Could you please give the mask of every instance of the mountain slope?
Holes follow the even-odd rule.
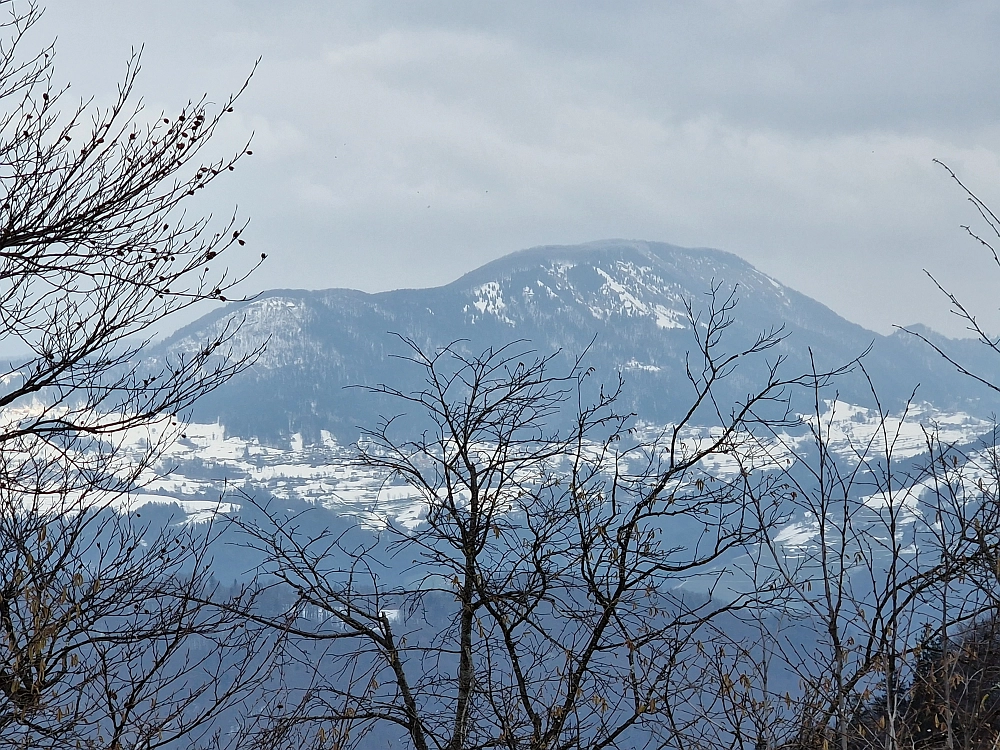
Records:
[[[186,327],[164,342],[154,356],[190,350],[237,320],[243,323],[232,344],[239,351],[268,340],[267,350],[257,365],[199,403],[195,417],[201,421],[220,420],[231,432],[277,442],[297,432],[314,442],[325,428],[347,441],[393,407],[346,385],[384,383],[417,388],[416,371],[390,355],[406,353],[395,332],[429,349],[462,339],[472,351],[525,339],[541,354],[561,350],[557,363],[566,366],[589,346],[586,363],[607,381],[621,371],[626,379],[625,403],[644,420],[665,423],[688,404],[691,388],[685,377],[685,355],[695,345],[685,304],[702,314],[714,287],[719,301],[733,294],[739,301],[725,339],[730,350],[751,342],[765,329],[783,326],[788,335],[769,359],[782,355],[786,374],[808,372],[813,356],[820,370],[846,364],[871,348],[864,362],[886,404],[898,405],[921,383],[917,397],[945,408],[994,409],[998,402],[989,392],[959,377],[923,344],[906,335],[881,336],[849,322],[817,302],[777,282],[734,255],[717,250],[682,248],[655,242],[608,240],[576,246],[548,246],[522,251],[494,261],[443,287],[368,294],[351,290],[274,290],[248,303],[231,305]],[[763,360],[728,381],[724,398],[735,400],[748,393],[763,374]],[[871,403],[867,382],[858,373],[840,380],[841,396],[855,404]]]

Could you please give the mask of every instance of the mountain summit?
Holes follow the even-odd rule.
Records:
[[[782,356],[787,375],[810,371],[812,357],[821,370],[849,363],[870,348],[863,362],[887,404],[905,400],[919,383],[918,398],[952,408],[991,398],[958,376],[922,343],[906,335],[882,336],[845,320],[821,304],[779,283],[731,253],[706,248],[686,248],[646,241],[606,240],[573,246],[542,246],[514,253],[478,268],[446,286],[369,294],[353,290],[273,290],[250,302],[229,305],[182,329],[160,345],[159,353],[191,350],[229,325],[243,321],[233,344],[238,353],[268,340],[267,350],[255,366],[198,403],[196,418],[201,421],[219,420],[233,433],[277,441],[297,432],[314,441],[324,429],[349,440],[356,436],[358,425],[371,425],[386,405],[344,386],[383,383],[416,388],[413,372],[392,355],[406,352],[395,332],[428,349],[462,339],[471,351],[525,339],[542,355],[557,351],[565,364],[589,348],[586,361],[605,381],[625,375],[625,404],[646,421],[668,422],[692,392],[685,374],[685,357],[694,345],[688,308],[698,317],[708,305],[713,288],[719,301],[732,295],[739,300],[726,336],[731,349],[754,340],[761,331],[782,326],[788,335],[771,358]],[[857,404],[871,401],[864,378],[846,376],[840,394]],[[727,383],[735,400],[753,389],[752,369]]]

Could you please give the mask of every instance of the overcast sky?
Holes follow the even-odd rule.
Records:
[[[256,287],[353,287],[369,291],[441,284],[505,253],[536,245],[621,237],[727,249],[854,321],[880,331],[918,321],[954,334],[945,306],[921,270],[931,271],[995,321],[1000,274],[959,228],[977,217],[934,158],[945,161],[985,198],[1000,207],[1000,2],[851,1],[487,2],[244,0],[55,0],[49,3],[38,37],[57,37],[57,74],[78,96],[111,94],[133,46],[144,45],[141,91],[153,116],[207,92],[217,101],[240,84],[259,56],[262,62],[223,135],[219,150],[253,134],[254,156],[199,207],[227,214],[235,203],[252,219],[249,246],[270,256]]]

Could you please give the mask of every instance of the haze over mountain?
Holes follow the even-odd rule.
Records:
[[[585,363],[605,382],[622,373],[627,383],[623,402],[643,420],[665,424],[685,406],[692,390],[685,373],[685,357],[695,346],[686,306],[704,318],[713,287],[717,306],[731,295],[737,300],[722,346],[729,351],[748,344],[763,331],[782,326],[787,336],[766,359],[783,358],[782,370],[789,376],[810,371],[812,356],[819,371],[843,366],[868,351],[863,362],[885,404],[899,407],[919,384],[916,398],[942,408],[987,414],[999,404],[994,394],[961,377],[924,343],[903,332],[884,337],[841,318],[826,307],[767,276],[733,254],[706,248],[683,248],[657,242],[606,240],[575,246],[545,246],[517,252],[486,265],[443,287],[368,294],[348,289],[266,291],[250,302],[231,304],[178,331],[153,351],[154,356],[187,351],[218,334],[226,326],[242,322],[232,346],[239,351],[267,342],[267,349],[255,366],[198,403],[195,421],[220,421],[230,433],[282,442],[299,432],[311,443],[326,429],[345,441],[355,439],[359,425],[369,425],[393,406],[345,385],[387,383],[404,388],[416,387],[417,370],[392,356],[407,353],[396,333],[429,350],[459,340],[472,352],[522,339],[541,355],[559,352],[553,367],[569,367],[575,357],[587,351]],[[735,400],[749,392],[764,373],[761,359],[727,381],[724,397]],[[873,398],[858,368],[837,382],[841,397],[855,404],[870,404]],[[961,352],[962,361],[988,366],[986,347],[971,341],[939,340]]]

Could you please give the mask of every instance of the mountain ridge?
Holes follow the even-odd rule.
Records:
[[[203,422],[217,419],[239,434],[279,440],[298,432],[317,440],[322,429],[350,440],[359,426],[372,424],[390,405],[343,391],[345,385],[387,382],[404,387],[420,386],[392,354],[403,351],[392,331],[430,349],[458,341],[476,351],[518,339],[529,340],[542,355],[559,350],[558,363],[563,366],[589,347],[588,362],[608,381],[623,371],[628,384],[624,402],[644,420],[667,422],[689,393],[683,359],[694,343],[685,306],[703,314],[713,288],[722,300],[732,294],[739,298],[727,336],[731,347],[744,345],[763,330],[783,326],[788,335],[774,351],[791,371],[807,372],[814,356],[821,371],[844,365],[871,348],[864,365],[891,403],[906,399],[919,382],[922,399],[949,406],[996,405],[987,391],[959,379],[950,366],[915,337],[896,333],[884,336],[847,320],[824,305],[784,285],[732,253],[708,248],[690,248],[637,240],[602,240],[580,245],[549,245],[530,248],[499,258],[439,287],[370,293],[343,288],[320,290],[270,290],[247,302],[228,305],[179,330],[153,350],[154,358],[188,350],[242,321],[232,343],[240,352],[269,338],[267,350],[255,366],[201,401],[194,416]],[[751,368],[734,376],[724,397],[736,400],[750,391],[762,371]],[[868,386],[865,377],[844,380],[845,397],[863,404]],[[966,343],[956,342],[963,355],[982,354]]]

